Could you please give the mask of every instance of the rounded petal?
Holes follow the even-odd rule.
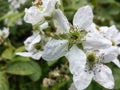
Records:
[[[24,20],[25,22],[30,23],[33,25],[34,25],[41,21],[43,17],[42,14],[37,7],[33,6],[28,9],[25,9],[25,13]]]
[[[67,19],[61,10],[57,9],[54,14],[53,20],[54,22],[54,24],[57,29],[57,31],[63,34],[64,33],[69,33],[69,29],[70,29],[69,23]]]
[[[103,57],[102,63],[103,62],[104,63],[108,63],[117,58],[119,52],[117,47],[113,46],[112,46],[109,48],[100,50],[101,57]]]
[[[114,87],[114,80],[111,69],[108,67],[104,65],[100,65],[100,72],[99,70],[97,71],[96,72],[95,77],[94,75],[94,80],[104,87],[108,89],[113,89]],[[98,65],[98,67],[99,67],[99,66]]]
[[[91,32],[87,34],[84,38],[83,42],[82,42],[84,49],[91,49],[95,50],[98,49],[102,49],[110,47],[112,45],[111,41],[110,41],[103,37],[100,33],[95,32]]]
[[[116,29],[115,25],[113,25],[110,27],[109,28],[107,31],[107,36],[111,38],[110,39],[116,38],[117,34],[118,34],[118,30]]]
[[[68,41],[66,40],[52,40],[47,43],[43,52],[42,58],[47,61],[55,60],[63,56],[67,53],[68,49]]]
[[[73,21],[73,25],[77,26],[77,27],[85,29],[90,26],[93,22],[93,13],[91,7],[87,5],[88,6],[85,6],[81,8],[80,7],[74,16]]]
[[[75,45],[73,45],[71,49],[70,48],[70,52],[69,50],[67,54],[66,53],[66,57],[68,60],[69,64],[69,68],[72,74],[76,75],[82,71],[85,67],[86,61],[86,57],[85,53],[81,50]]]
[[[82,72],[77,75],[73,75],[73,80],[74,84],[77,89],[78,90],[83,90],[88,87],[91,82],[94,75],[93,72],[86,72],[84,71]]]
[[[55,9],[55,5],[56,5],[58,1],[56,0],[47,0],[47,3],[43,4],[44,6],[44,13],[43,11],[44,15],[44,16],[48,16],[49,17],[50,15],[50,18],[53,13],[54,13]],[[45,2],[46,2],[46,0],[42,0]]]

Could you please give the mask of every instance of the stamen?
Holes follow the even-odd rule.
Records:
[[[80,44],[83,38],[86,34],[85,30],[81,30],[77,27],[75,27],[71,26],[69,34],[67,35],[68,37],[69,42],[73,44]]]

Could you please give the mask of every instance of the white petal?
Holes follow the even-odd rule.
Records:
[[[120,43],[120,32],[118,32],[116,36],[115,38],[114,36],[114,41],[116,45],[119,45]]]
[[[34,49],[34,44],[38,43],[39,41],[40,43],[41,37],[39,34],[39,32],[33,32],[33,35],[32,35],[25,40],[24,42],[26,50],[31,51]]]
[[[48,16],[49,17],[50,15],[50,18],[52,14],[55,10],[56,0],[47,0],[49,1],[45,4],[47,5],[44,5],[44,13],[43,11],[44,15],[44,16]],[[42,0],[45,2],[47,1]]]
[[[21,56],[26,57],[30,57],[32,54],[32,52],[18,52],[15,54]]]
[[[72,83],[69,89],[70,90],[77,90],[74,84]]]
[[[59,10],[59,9],[55,11],[54,18],[53,17],[54,24],[58,31],[58,32],[63,33],[69,33],[69,29],[70,29],[69,23],[67,19],[61,10]]]
[[[111,69],[108,67],[104,65],[100,65],[100,71],[96,71],[96,73],[94,77],[94,80],[104,87],[108,89],[113,89],[114,87],[114,80]],[[98,65],[98,67],[99,67],[99,66]]]
[[[99,32],[105,36],[109,28],[110,27],[105,26],[101,26],[99,29]]]
[[[110,37],[110,39],[111,39],[116,37],[118,33],[118,31],[115,26],[116,25],[113,25],[110,27],[109,28],[106,33],[108,34],[106,35]]]
[[[114,59],[112,62],[120,68],[120,61],[118,59]]]
[[[93,23],[93,15],[91,7],[87,5],[88,6],[85,6],[81,8],[80,7],[74,16],[73,21],[73,25],[78,26],[80,28],[86,29],[88,27]]]
[[[48,27],[48,22],[45,22],[38,27],[42,30]]]
[[[120,53],[120,47],[118,47],[119,55]]]
[[[43,59],[48,61],[55,60],[63,56],[67,53],[68,49],[68,41],[66,40],[53,40],[49,41],[46,45],[44,50],[43,53],[42,57]]]
[[[40,59],[42,55],[42,51],[38,51],[38,52],[32,54],[31,57],[32,58],[36,60],[39,60]]]
[[[105,63],[111,62],[113,60],[117,58],[119,52],[117,47],[113,46],[112,46],[109,48],[100,50],[101,55],[103,58],[102,62]]]
[[[78,90],[83,90],[88,87],[91,82],[94,75],[93,72],[86,72],[84,71],[82,72],[77,75],[73,75],[73,80],[74,84],[77,89]]]
[[[112,45],[111,41],[108,40],[101,35],[100,34],[100,33],[95,32],[91,32],[87,34],[84,39],[82,43],[85,50],[86,49],[95,49],[93,50],[99,49],[103,49],[111,46]]]
[[[76,75],[82,71],[85,67],[86,61],[86,57],[85,53],[81,50],[75,45],[71,47],[73,48],[70,49],[70,51],[68,51],[67,55],[66,53],[66,57],[68,60],[69,64],[69,68],[72,74]]]
[[[34,25],[41,21],[43,17],[42,13],[41,13],[37,7],[33,6],[28,9],[25,9],[25,13],[24,20],[25,22],[30,23],[33,25]]]
[[[26,57],[30,57],[36,60],[39,60],[40,59],[42,55],[42,51],[39,51],[35,53],[33,52],[18,52],[15,54],[21,56]]]
[[[2,31],[5,38],[7,38],[9,35],[9,28],[4,27]]]

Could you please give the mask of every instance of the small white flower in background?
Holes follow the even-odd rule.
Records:
[[[9,35],[9,28],[4,27],[3,30],[0,30],[0,43],[1,45],[4,41]]]
[[[119,48],[120,42],[120,33],[118,29],[117,31],[117,27],[116,29],[115,25],[113,25],[110,27],[104,26],[99,28],[99,32],[106,38],[112,42],[111,48],[112,47],[117,48],[118,52],[117,56],[118,55],[120,54],[120,46]],[[116,57],[116,59],[111,62],[115,63],[120,69],[120,62]],[[111,53],[112,53],[112,52],[111,51]]]
[[[21,7],[21,5],[25,4],[26,0],[8,0],[9,3],[10,1],[10,8],[13,9],[17,9]]]
[[[111,48],[111,50],[106,51],[106,52],[100,49],[101,50],[89,50],[87,51],[86,49],[85,53],[81,50],[79,50],[77,46],[73,46],[70,50],[66,55],[66,59],[67,58],[69,62],[69,66],[70,70],[73,75],[73,81],[75,86],[77,90],[83,90],[88,87],[89,84],[91,83],[92,79],[99,83],[99,84],[108,89],[113,89],[114,87],[114,79],[112,73],[112,72],[109,67],[106,67],[108,66],[102,64],[102,63],[106,63],[110,62],[115,58],[116,58],[115,52],[116,54],[117,52],[116,48]],[[111,56],[111,51],[113,52],[113,56]]]
[[[32,36],[28,37],[24,42],[25,46],[25,50],[26,48],[27,52],[17,52],[16,55],[25,56],[26,57],[30,57],[36,60],[39,60],[40,59],[42,55],[42,51],[41,50],[37,50],[35,47],[35,44],[40,43],[41,39],[41,37],[39,33],[40,32],[34,31]],[[39,44],[39,46],[40,46],[40,45]]]
[[[36,6],[35,5],[30,7],[28,10],[26,7],[25,12],[24,21],[28,23],[32,23],[30,24],[34,25],[44,20],[44,17],[52,17],[53,11],[54,13],[56,3],[59,3],[61,1],[57,0],[40,0],[40,4],[39,2],[40,5]]]
[[[73,24],[72,28],[67,19],[64,15],[60,9],[56,10],[54,15],[53,19],[55,26],[57,29],[57,31],[61,34],[65,34],[67,35],[67,39],[65,39],[55,40],[55,39],[50,41],[46,44],[45,49],[44,49],[42,57],[43,59],[48,61],[55,60],[65,55],[68,51],[68,45],[72,43],[73,44],[77,44],[82,42],[84,48],[86,49],[90,49],[97,48],[95,49],[104,48],[111,46],[111,42],[105,38],[92,26],[93,22],[93,18],[92,9],[91,10],[90,6],[86,6],[84,7],[83,7],[79,9],[78,10],[75,15],[73,19]],[[87,35],[86,35],[81,31],[86,32],[87,32]]]

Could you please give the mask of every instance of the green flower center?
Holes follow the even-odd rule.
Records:
[[[111,43],[112,41],[112,46],[115,46],[115,43],[112,39]]]
[[[96,57],[95,53],[91,52],[92,53],[88,53],[87,56],[87,62],[90,63],[94,63],[96,59]]]
[[[76,27],[72,27],[70,30],[69,34],[67,35],[68,37],[68,41],[69,39],[70,44],[80,44],[83,38],[86,34],[85,30],[80,30]]]
[[[34,43],[34,48],[38,50],[41,50],[41,46],[40,43],[36,43],[35,45]]]

